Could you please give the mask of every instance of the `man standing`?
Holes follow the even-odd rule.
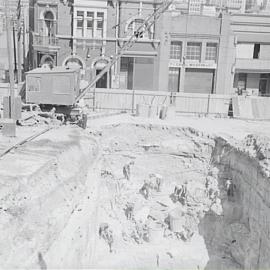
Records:
[[[231,179],[227,179],[225,184],[227,192],[227,195],[229,198],[234,196],[234,194],[235,188],[236,188]]]

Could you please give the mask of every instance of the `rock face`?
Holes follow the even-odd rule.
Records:
[[[224,218],[222,222],[225,227],[221,234],[227,240],[228,246],[228,252],[241,267],[247,269],[270,269],[270,199],[269,195],[270,191],[269,164],[269,154],[270,147],[265,138],[261,138],[248,136],[244,142],[243,147],[236,147],[227,143],[222,139],[217,139],[215,149],[213,153],[214,161],[219,169],[219,174],[218,179],[220,187],[224,189],[226,179],[231,179],[236,186],[236,190],[233,198],[229,201],[226,193],[221,194],[222,203],[224,214]]]

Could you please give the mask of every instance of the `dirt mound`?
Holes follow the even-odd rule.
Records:
[[[90,161],[96,154],[96,145],[85,136],[76,128],[66,128],[64,131],[68,138],[61,143],[58,142],[59,131],[53,131],[36,140],[21,147],[13,154],[7,155],[1,161],[0,167],[2,188],[0,202],[1,212],[0,219],[1,229],[0,244],[1,248],[0,257],[0,262],[1,268],[7,268],[26,267],[35,265],[38,260],[38,252],[45,258],[47,253],[51,246],[58,238],[61,232],[68,222],[72,213],[77,207],[78,203],[85,194],[86,176]],[[11,160],[13,160],[12,174],[3,178],[7,164],[11,164]],[[32,168],[27,168],[25,161],[35,166]]]

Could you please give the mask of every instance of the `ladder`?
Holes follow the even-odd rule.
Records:
[[[102,70],[87,86],[82,89],[80,94],[79,94],[75,100],[76,103],[82,99],[95,85],[102,77],[102,76],[108,72],[111,68],[120,58],[127,50],[133,46],[136,41],[142,37],[144,33],[148,31],[151,27],[159,18],[169,7],[174,1],[175,0],[164,0],[156,10],[145,19],[143,23],[139,26],[133,34],[124,44],[117,54],[114,55],[112,59]]]

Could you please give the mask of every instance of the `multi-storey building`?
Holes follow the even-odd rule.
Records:
[[[54,63],[56,65],[60,65],[62,60],[65,56],[65,55],[70,53],[71,47],[70,45],[72,41],[72,18],[71,14],[72,10],[71,3],[66,1],[52,0],[36,0],[38,1],[31,0],[29,13],[30,11],[31,49],[30,57],[31,57],[32,68],[38,67],[50,62]]]
[[[147,16],[153,12],[162,1],[146,0],[141,1],[127,0],[112,1],[104,0],[89,1],[85,0],[64,1],[48,0],[37,0],[33,5],[33,19],[32,23],[33,29],[33,67],[42,66],[44,63],[51,62],[58,65],[67,65],[76,64],[81,66],[83,78],[89,81],[111,60],[111,56],[119,51],[125,42],[136,30],[140,26]],[[118,87],[130,89],[154,89],[154,72],[157,68],[157,60],[159,40],[158,37],[158,22],[149,29],[130,50],[126,52],[118,63],[97,83],[96,87]],[[146,78],[144,80],[140,79],[142,75]]]
[[[235,56],[234,61],[232,64],[232,68],[234,79],[233,88],[240,88],[246,90],[252,90],[259,93],[261,95],[270,95],[270,20],[269,16],[242,14],[244,15],[233,15],[231,18],[231,27],[235,40]]]
[[[167,12],[166,16],[167,22],[163,25],[164,29],[160,50],[160,70],[159,89],[167,89],[176,92],[196,92],[205,93],[224,92],[225,85],[218,84],[218,82],[226,71],[227,67],[224,63],[227,51],[228,33],[229,25],[228,18],[223,18],[200,16],[181,15],[172,17]]]
[[[270,20],[267,16],[255,15],[227,14],[217,17],[183,14],[182,6],[182,2],[177,1],[176,5],[172,7],[159,18],[139,39],[129,50],[124,52],[121,58],[101,80],[97,82],[96,87],[101,88],[111,88],[203,93],[210,93],[231,94],[238,88],[255,88],[262,94],[269,94],[270,54]],[[142,23],[145,18],[156,9],[161,2],[153,0],[121,0],[117,1],[99,0],[94,1],[80,0],[69,1],[51,0],[36,0],[33,5],[32,36],[33,68],[51,62],[58,65],[75,65],[80,66],[83,80],[91,81],[122,47],[128,39]]]

